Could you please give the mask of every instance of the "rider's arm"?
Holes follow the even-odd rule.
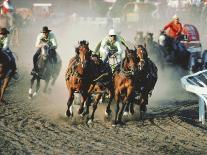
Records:
[[[100,54],[99,51],[100,53],[101,42],[101,40],[96,47],[93,53],[93,54],[100,55]]]
[[[125,46],[127,49],[128,47],[124,38],[120,36],[119,37],[120,41],[124,47]]]
[[[165,25],[163,30],[165,30],[169,28],[170,26],[171,28],[172,22],[171,22],[169,23],[166,25]]]
[[[104,38],[101,42],[100,49],[100,51],[105,51],[106,45],[107,40],[105,39]]]
[[[35,47],[40,48],[42,47],[41,41],[42,37],[42,34],[39,34],[37,37],[35,45]]]
[[[116,42],[116,46],[118,50],[117,53],[117,54],[121,55],[123,51],[122,51],[120,42]]]
[[[50,48],[56,49],[57,47],[57,41],[55,36],[52,32],[51,34],[50,41],[52,43],[52,47]]]

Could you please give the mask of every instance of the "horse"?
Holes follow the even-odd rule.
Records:
[[[12,71],[12,69],[8,66],[10,66],[10,62],[8,56],[7,56],[2,52],[0,52],[0,106],[3,103],[5,103],[5,100],[3,99],[4,93],[6,89],[7,88],[12,76],[14,71]]]
[[[152,59],[153,60],[157,62],[159,62],[160,65],[163,70],[164,67],[165,58],[164,60],[165,56],[166,58],[165,53],[166,55],[165,51],[162,51],[165,49],[161,47],[158,43],[153,40],[153,33],[148,32],[145,36],[144,38],[145,42],[146,47],[145,45],[145,47],[148,52],[149,55]],[[165,44],[164,42],[161,44]]]
[[[83,116],[88,113],[85,111],[84,110],[84,103],[88,103],[86,101],[89,95],[88,91],[92,82],[94,69],[93,68],[94,65],[90,57],[91,54],[87,42],[82,42],[76,50],[77,54],[77,56],[71,59],[66,72],[66,85],[69,92],[69,98],[68,96],[66,115],[68,117],[72,117],[73,115],[72,104],[74,100],[74,93],[79,93],[80,95],[81,101],[80,106],[78,112],[78,114]]]
[[[48,90],[48,86],[51,79],[52,79],[51,85],[54,85],[57,78],[60,72],[61,67],[62,63],[59,55],[57,55],[57,60],[58,58],[57,64],[52,64],[51,59],[49,52],[49,46],[45,44],[45,45],[42,46],[41,49],[40,55],[37,62],[37,68],[36,72],[32,72],[31,84],[29,90],[29,99],[31,99],[35,96],[36,96],[40,88],[40,81],[41,79],[45,81],[45,86],[43,90],[44,93],[47,93]],[[37,81],[36,85],[36,89],[34,93],[33,92],[33,88],[32,90],[35,80]]]
[[[116,107],[115,108],[115,117],[114,121],[112,125],[123,124],[122,119],[123,114],[125,107],[128,103],[132,102],[133,96],[134,86],[136,73],[138,66],[138,58],[134,50],[125,49],[125,56],[119,68],[114,72],[113,79],[114,87]],[[122,105],[121,109],[120,111],[119,104],[121,101]]]
[[[157,80],[157,68],[155,64],[148,58],[147,51],[144,46],[140,45],[137,45],[139,46],[135,49],[136,53],[137,56],[139,60],[138,65],[138,72],[136,78],[135,76],[136,81],[135,85],[134,98],[133,96],[134,101],[133,101],[126,106],[125,110],[124,115],[128,115],[129,111],[132,114],[134,114],[134,102],[138,102],[137,103],[140,107],[140,117],[142,121],[144,117],[144,115],[147,109],[146,106],[148,103],[148,96],[151,95],[152,91],[153,90]],[[138,98],[136,97],[139,96],[137,101],[135,98]]]
[[[92,59],[93,60],[95,65],[96,65],[96,73],[97,73],[93,82],[90,87],[89,92],[89,94],[94,94],[95,97],[93,105],[93,110],[91,115],[88,121],[88,123],[92,123],[93,119],[94,119],[94,115],[97,108],[97,104],[98,104],[101,98],[102,97],[106,97],[104,96],[107,92],[109,95],[109,99],[108,104],[106,108],[105,113],[106,117],[108,117],[110,116],[112,111],[111,112],[110,106],[112,101],[114,97],[114,90],[112,78],[112,72],[111,68],[109,64],[105,64],[98,56],[93,56]],[[89,109],[89,106],[88,107]]]

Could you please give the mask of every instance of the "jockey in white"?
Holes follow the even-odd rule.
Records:
[[[108,34],[109,35],[105,37],[101,42],[100,51],[100,55],[103,62],[106,63],[111,56],[114,55],[116,58],[118,63],[119,62],[122,60],[122,56],[123,50],[121,49],[121,45],[122,43],[125,47],[125,44],[123,40],[123,38],[122,38],[116,34],[115,30],[114,29],[110,29]]]

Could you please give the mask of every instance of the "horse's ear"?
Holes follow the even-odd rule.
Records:
[[[146,43],[144,43],[144,48],[146,48]]]

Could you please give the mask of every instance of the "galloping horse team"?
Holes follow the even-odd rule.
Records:
[[[66,84],[69,91],[69,98],[68,98],[66,115],[69,117],[73,117],[73,110],[72,105],[75,97],[75,93],[79,93],[81,97],[80,106],[78,110],[78,114],[82,116],[89,114],[89,107],[93,101],[93,108],[92,113],[89,117],[88,123],[93,121],[95,112],[98,104],[101,98],[104,99],[107,92],[109,95],[109,100],[105,112],[105,116],[111,116],[112,112],[110,106],[114,97],[116,105],[115,110],[115,117],[111,124],[115,125],[124,123],[122,120],[123,113],[129,113],[134,114],[134,104],[140,105],[140,109],[141,119],[146,111],[146,106],[148,103],[148,95],[151,94],[157,80],[157,68],[153,62],[148,58],[147,52],[144,46],[139,45],[134,49],[130,49],[126,46],[124,58],[118,63],[113,71],[113,73],[109,63],[103,61],[97,53],[95,55],[89,48],[89,43],[84,40],[79,42],[79,45],[76,49],[76,56],[71,59],[68,66],[65,77],[66,79]],[[110,55],[114,55],[111,52]],[[122,104],[120,109],[120,103]]]
[[[80,94],[80,106],[77,113],[83,116],[88,115],[89,117],[88,122],[92,122],[99,102],[108,98],[108,103],[105,112],[106,116],[112,116],[111,104],[114,98],[116,103],[115,112],[115,117],[112,125],[123,124],[122,118],[123,113],[128,114],[128,112],[134,115],[134,104],[140,105],[141,119],[146,111],[146,106],[148,103],[148,95],[151,94],[157,80],[157,68],[153,62],[148,57],[147,51],[143,45],[139,45],[134,49],[129,49],[123,39],[118,40],[114,30],[110,31],[109,40],[105,39],[104,46],[101,42],[102,53],[104,60],[99,53],[95,53],[89,49],[89,44],[87,41],[83,40],[79,42],[79,46],[75,50],[76,56],[71,59],[66,72],[65,78],[67,87],[69,92],[69,96],[67,104],[67,109],[66,113],[67,117],[73,117],[73,104],[76,92]],[[29,98],[31,99],[38,94],[40,86],[40,79],[44,80],[46,83],[43,91],[46,92],[49,84],[50,79],[52,79],[51,85],[54,84],[60,72],[62,62],[59,55],[56,53],[57,43],[54,34],[45,26],[40,34],[38,35],[36,43],[37,51],[33,58],[34,67],[31,73],[32,77],[31,82],[31,86],[29,90]],[[11,77],[10,73],[9,61],[6,56],[2,51],[0,54],[0,74],[1,82],[4,81],[3,87],[0,91],[0,101],[3,102],[3,93]],[[119,56],[118,60],[112,69],[110,62],[109,64],[111,56],[115,57]],[[32,88],[35,80],[37,80],[36,89],[34,93]],[[89,108],[92,103],[93,110],[91,116],[89,113]],[[121,42],[126,49],[123,54],[120,44]],[[113,47],[109,49],[108,45]],[[104,48],[108,48],[105,51]],[[120,103],[122,104],[120,109]]]

